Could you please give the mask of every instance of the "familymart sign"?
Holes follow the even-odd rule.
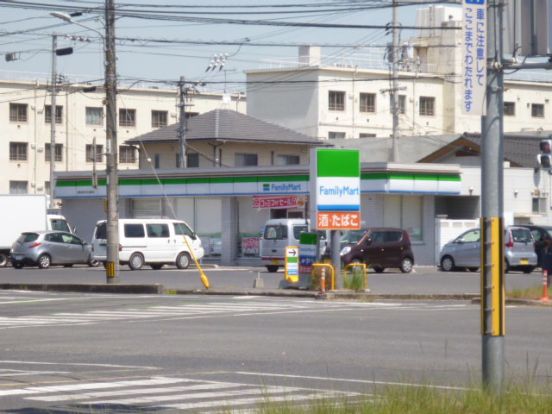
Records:
[[[315,148],[311,150],[310,185],[311,207],[311,217],[317,229],[324,230],[359,229],[361,220],[360,207],[360,155],[358,150]]]

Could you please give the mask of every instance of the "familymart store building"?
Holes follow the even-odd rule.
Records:
[[[258,242],[264,223],[271,218],[306,218],[308,210],[309,172],[308,166],[224,168],[149,171],[141,170],[119,171],[119,214],[120,218],[165,217],[185,220],[200,236],[208,254],[220,255],[222,264],[236,263],[241,257],[258,257]],[[461,209],[462,184],[460,167],[456,165],[365,163],[361,169],[361,212],[363,224],[367,226],[388,226],[405,228],[410,234],[417,264],[434,264],[436,205],[449,204]],[[77,229],[77,234],[90,241],[96,221],[106,219],[105,202],[106,192],[105,179],[100,177],[97,188],[93,188],[90,171],[56,173],[55,197],[62,200],[62,212]]]

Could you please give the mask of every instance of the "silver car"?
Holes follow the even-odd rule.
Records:
[[[54,265],[62,265],[69,267],[75,264],[87,264],[91,266],[96,266],[97,262],[93,260],[91,252],[91,246],[76,236],[70,233],[59,231],[40,231],[36,232],[23,232],[11,248],[11,259],[13,267],[19,269],[26,265],[37,266],[44,269]]]
[[[457,268],[466,268],[472,271],[477,271],[480,266],[480,257],[481,253],[480,242],[480,229],[476,228],[467,231],[445,245],[440,252],[440,268],[444,271],[451,271]],[[504,271],[515,270],[520,270],[526,273],[531,273],[537,265],[537,256],[534,250],[534,240],[530,230],[524,227],[512,226],[507,226],[505,230],[505,264]]]

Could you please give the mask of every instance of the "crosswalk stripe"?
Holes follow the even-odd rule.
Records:
[[[132,386],[147,385],[159,385],[183,382],[192,382],[192,380],[177,378],[155,377],[154,378],[142,380],[131,380],[111,382],[99,382],[79,384],[72,384],[53,386],[29,387],[20,389],[4,390],[0,390],[0,396],[7,396],[26,395],[57,392],[72,391],[95,389],[102,389]]]
[[[123,405],[161,403],[171,401],[198,399],[208,399],[224,397],[229,397],[251,395],[266,395],[288,393],[298,390],[296,388],[284,387],[266,387],[261,389],[257,388],[249,388],[233,391],[209,392],[202,392],[185,395],[154,396],[148,397],[129,398],[125,399],[98,400],[88,401],[87,403],[91,405],[116,404]]]
[[[97,392],[89,392],[81,394],[66,394],[50,396],[38,396],[28,397],[25,399],[51,402],[57,402],[71,400],[75,400],[97,398],[123,396],[138,394],[149,394],[179,392],[209,390],[230,388],[234,388],[242,386],[242,384],[224,383],[206,383],[202,384],[171,387],[145,388],[138,389],[105,391]]]
[[[260,404],[262,403],[285,402],[292,402],[330,398],[329,394],[319,393],[310,393],[312,394],[300,395],[278,396],[267,398],[266,396],[260,397],[245,398],[228,401],[206,401],[194,403],[175,404],[163,405],[164,408],[172,408],[182,410],[187,410],[218,407],[225,408],[232,408],[236,406]]]

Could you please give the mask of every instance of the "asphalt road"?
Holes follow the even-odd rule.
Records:
[[[230,404],[237,408],[247,408],[265,399],[305,402],[322,396],[356,398],[358,394],[369,394],[385,386],[413,386],[429,384],[436,387],[470,387],[480,380],[481,337],[479,331],[479,306],[466,302],[386,302],[362,303],[252,297],[93,295],[1,291],[0,296],[0,323],[2,354],[0,362],[0,406],[3,413],[88,413],[217,411]],[[548,308],[507,306],[506,379],[521,382],[531,380],[548,381],[552,364],[550,313]]]
[[[433,267],[416,267],[413,273],[403,274],[399,271],[386,270],[384,274],[369,273],[368,283],[372,293],[385,294],[478,294],[480,289],[480,273],[464,272],[442,272]],[[36,268],[24,268],[20,270],[11,268],[0,268],[0,283],[106,283],[104,268],[75,267],[71,268],[55,267],[44,270]],[[203,289],[198,269],[179,270],[174,267],[166,267],[160,270],[145,269],[138,271],[131,271],[125,266],[121,266],[119,283],[138,284],[160,283],[167,289]],[[282,271],[270,273],[263,267],[223,267],[215,268],[208,266],[205,271],[213,288],[222,289],[235,289],[252,288],[257,274],[262,278],[265,288],[277,288],[284,275]],[[538,270],[528,275],[518,272],[512,272],[506,275],[506,289],[517,289],[540,285],[543,278]]]

